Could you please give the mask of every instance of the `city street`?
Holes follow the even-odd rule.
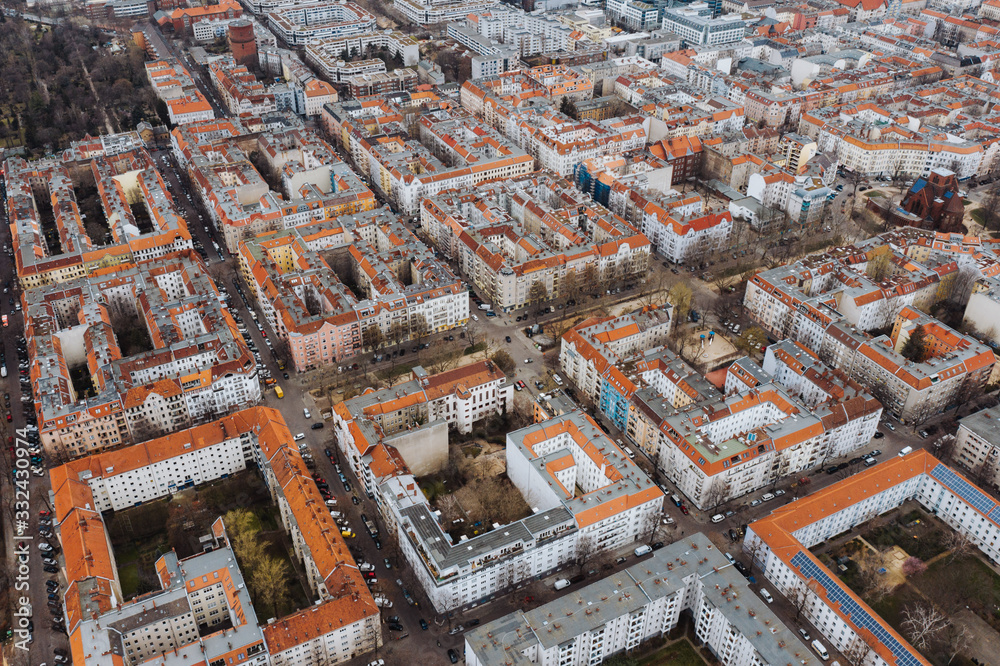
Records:
[[[11,252],[11,238],[5,209],[0,206],[0,220],[3,230],[1,236],[5,251],[0,254],[0,282],[5,286],[9,283],[9,291],[0,302],[0,312],[8,317],[8,325],[0,336],[0,348],[5,359],[8,377],[0,379],[3,391],[10,395],[10,406],[4,410],[12,420],[0,419],[0,433],[6,442],[3,460],[3,474],[0,480],[0,494],[9,519],[4,522],[9,593],[15,598],[26,596],[30,603],[24,606],[18,603],[11,604],[16,611],[23,609],[29,611],[31,640],[21,643],[26,649],[16,649],[11,652],[13,663],[18,666],[51,662],[54,649],[69,649],[66,635],[53,630],[45,581],[56,580],[60,583],[59,595],[65,591],[65,580],[62,575],[43,572],[43,555],[39,549],[40,511],[52,511],[49,501],[50,484],[48,472],[38,476],[29,472],[27,466],[18,469],[18,476],[13,480],[11,473],[18,458],[28,458],[27,443],[20,435],[27,424],[25,414],[33,411],[33,403],[21,403],[16,340],[24,331],[22,313],[11,306],[9,298],[19,299]],[[7,199],[0,180],[0,198]],[[14,634],[15,645],[23,639],[20,635]],[[57,539],[47,539],[54,547],[58,547]],[[61,553],[52,556],[62,565]],[[45,468],[54,462],[46,460]]]

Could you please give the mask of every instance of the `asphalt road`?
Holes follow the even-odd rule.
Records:
[[[0,346],[4,353],[8,375],[0,380],[3,392],[10,395],[10,407],[3,410],[5,414],[0,420],[0,433],[5,441],[3,472],[0,487],[2,505],[8,508],[7,519],[3,522],[7,568],[14,600],[14,612],[30,613],[31,642],[25,641],[26,635],[14,635],[13,649],[6,652],[13,664],[21,665],[28,664],[52,663],[53,649],[69,649],[66,635],[53,630],[45,583],[50,579],[60,582],[60,594],[66,588],[62,574],[54,575],[43,572],[42,554],[39,548],[39,511],[52,509],[48,502],[50,487],[48,473],[40,477],[23,470],[23,476],[16,479],[17,488],[12,485],[11,469],[16,457],[27,457],[26,443],[16,433],[26,426],[25,413],[33,409],[32,403],[21,403],[16,337],[23,334],[23,316],[10,305],[9,298],[18,298],[12,254],[5,250],[12,245],[5,209],[0,206],[0,236],[5,248],[0,254],[0,283],[10,283],[11,290],[0,299],[0,313],[8,315],[8,325],[0,335]],[[0,199],[6,199],[6,194],[0,182]],[[25,596],[30,603],[21,605],[18,600]],[[6,443],[14,436],[14,450]],[[53,546],[57,545],[56,539],[48,539]],[[6,413],[11,415],[11,421],[7,421]],[[20,619],[15,617],[15,629]]]

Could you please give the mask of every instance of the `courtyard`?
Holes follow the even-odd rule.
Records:
[[[984,561],[969,540],[915,505],[907,504],[903,508],[873,519],[857,530],[814,548],[817,556],[897,631],[913,644],[929,660],[938,666],[972,664],[973,657],[983,663],[992,663],[1000,642],[1000,574]]]
[[[309,605],[312,597],[298,562],[293,555],[290,543],[282,527],[278,513],[260,476],[253,470],[246,470],[235,475],[181,491],[165,498],[120,511],[106,517],[121,583],[123,598],[128,599],[161,589],[155,570],[155,560],[174,549],[180,559],[187,558],[201,551],[200,537],[210,533],[212,522],[235,510],[245,510],[246,524],[254,533],[259,550],[273,561],[277,569],[286,573],[282,577],[284,591],[277,609],[259,594],[252,582],[254,573],[246,569],[247,563],[239,562],[248,581],[255,608],[280,616]],[[232,538],[234,525],[226,524]]]

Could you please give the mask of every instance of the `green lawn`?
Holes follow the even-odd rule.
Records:
[[[656,652],[641,659],[637,662],[637,666],[705,666],[706,662],[702,659],[692,645],[686,640],[681,640],[663,648]]]
[[[867,192],[866,191],[866,196],[871,197],[883,197],[886,195],[882,192],[877,190],[871,190]]]
[[[984,216],[984,211],[982,208],[978,208],[970,212],[970,216],[979,224],[983,224]]]
[[[925,574],[910,580],[924,595],[936,601],[946,611],[965,606],[996,628],[1000,628],[1000,618],[996,609],[1000,606],[1000,577],[987,565],[976,556],[968,556],[952,560],[952,557],[945,557],[933,563]]]
[[[130,599],[137,595],[139,580],[138,564],[135,560],[123,566],[120,566],[118,571],[122,594],[124,599]]]

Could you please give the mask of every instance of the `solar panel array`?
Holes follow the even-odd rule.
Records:
[[[856,627],[869,630],[880,643],[890,650],[895,657],[895,663],[899,666],[921,666],[927,662],[909,649],[889,632],[876,616],[868,612],[862,604],[858,603],[840,583],[827,574],[824,568],[812,561],[805,552],[799,551],[790,561],[807,580],[815,580],[824,588],[831,603],[839,604],[841,612],[845,614]]]
[[[939,463],[930,471],[930,475],[961,498],[971,506],[996,521],[996,514],[990,514],[998,509],[997,502],[988,496],[948,467]]]

